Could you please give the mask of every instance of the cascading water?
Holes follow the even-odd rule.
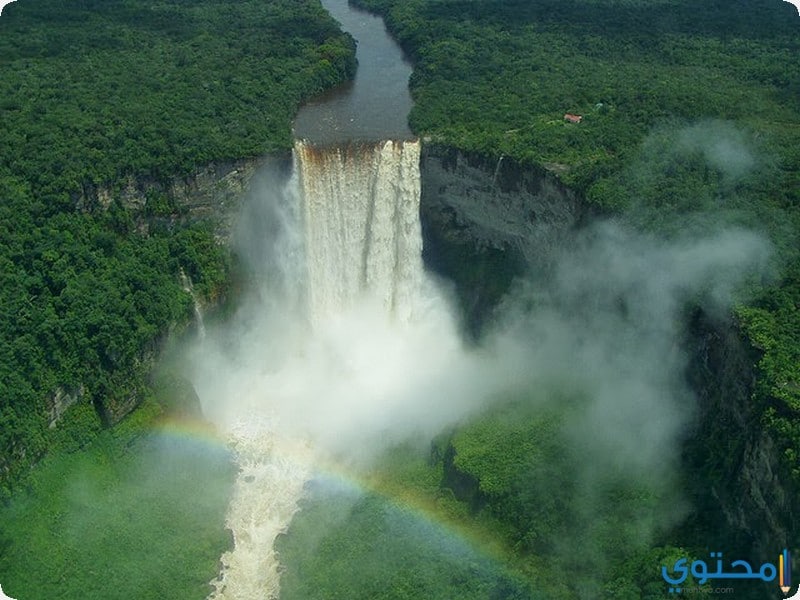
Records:
[[[377,299],[385,311],[403,320],[409,320],[424,277],[421,254],[422,246],[419,217],[420,178],[419,173],[419,142],[388,142],[354,144],[320,149],[297,141],[295,148],[302,192],[310,313],[312,323],[350,308],[366,294]]]
[[[285,207],[277,242],[269,246],[284,270],[277,297],[261,306],[273,323],[283,315],[294,324],[279,334],[266,328],[263,344],[280,348],[281,358],[260,366],[252,351],[255,368],[242,368],[242,376],[230,376],[237,387],[218,390],[229,416],[214,415],[214,408],[204,407],[226,430],[240,468],[227,519],[235,547],[221,558],[222,567],[211,600],[278,598],[280,569],[273,547],[276,537],[288,527],[317,459],[338,449],[336,436],[350,437],[352,428],[365,437],[382,434],[378,420],[355,405],[381,403],[390,411],[404,401],[400,383],[406,376],[404,365],[438,340],[456,340],[451,324],[436,307],[444,307],[424,272],[421,255],[419,141],[359,143],[320,148],[298,141],[294,152],[295,175],[288,183],[300,192],[283,194],[284,201],[297,201],[300,207]],[[302,297],[307,301],[304,310],[291,305]],[[269,280],[260,298],[270,295]],[[379,364],[374,358],[382,355],[389,358]],[[299,251],[302,260],[288,259]],[[199,388],[208,389],[214,385],[201,383]],[[299,230],[303,244],[296,245]]]
[[[195,323],[198,335],[201,339],[204,338],[206,333],[204,319],[201,305],[194,291],[193,285],[191,281],[185,273],[182,267],[179,272],[182,288],[190,295],[192,299],[195,318]]]

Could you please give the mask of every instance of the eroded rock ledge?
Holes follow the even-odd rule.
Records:
[[[221,243],[228,243],[243,199],[246,195],[254,176],[268,164],[281,163],[290,164],[291,158],[283,156],[244,159],[215,163],[200,167],[190,174],[165,180],[147,176],[129,176],[112,184],[99,186],[86,185],[81,195],[75,199],[77,208],[84,211],[107,210],[115,200],[134,216],[138,233],[146,235],[152,226],[161,225],[170,229],[183,224],[199,221],[213,222],[216,239]]]

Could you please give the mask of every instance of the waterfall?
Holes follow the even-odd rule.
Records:
[[[302,193],[309,311],[312,323],[350,308],[365,294],[375,298],[387,313],[405,321],[412,317],[414,299],[418,296],[423,279],[421,251],[422,247],[419,217],[420,184],[419,165],[419,142],[352,143],[345,146],[318,148],[299,141],[294,146]]]
[[[222,571],[212,585],[211,600],[265,600],[279,597],[280,561],[273,548],[276,537],[287,529],[316,461],[336,452],[343,439],[386,434],[376,420],[384,416],[360,409],[359,402],[391,412],[405,401],[396,388],[409,369],[402,367],[439,341],[454,339],[447,327],[436,329],[445,320],[434,318],[437,295],[425,278],[421,254],[419,141],[390,141],[318,147],[297,140],[294,150],[294,172],[287,185],[299,188],[274,194],[279,200],[265,207],[276,236],[266,244],[269,256],[262,257],[274,290],[261,292],[259,308],[265,323],[283,322],[256,332],[251,321],[243,327],[243,352],[221,378],[208,368],[199,369],[204,388],[221,398],[228,415],[226,428],[239,468],[227,517],[235,547],[221,557]],[[252,218],[251,229],[263,228],[263,222]],[[280,360],[263,359],[280,353]],[[434,371],[436,359],[426,361]]]
[[[505,157],[502,153],[498,160],[493,176],[492,181],[492,187],[496,187],[497,182],[497,178],[499,174],[502,162]]]
[[[181,266],[179,273],[182,287],[191,297],[193,302],[193,307],[195,318],[195,322],[197,329],[197,333],[200,339],[205,338],[206,332],[202,308],[198,298],[195,293],[192,283]]]

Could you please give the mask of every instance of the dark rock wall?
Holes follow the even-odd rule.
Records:
[[[510,250],[531,265],[544,265],[551,259],[553,249],[559,245],[565,234],[587,219],[590,213],[588,205],[544,168],[523,165],[506,157],[497,158],[478,154],[467,154],[448,147],[435,144],[424,144],[421,158],[422,200],[422,217],[428,221],[449,223],[455,229],[447,233],[452,239],[466,241],[479,247]]]
[[[134,216],[138,233],[147,235],[151,226],[158,225],[171,229],[182,224],[203,220],[213,223],[216,238],[222,244],[227,244],[230,240],[243,200],[250,190],[252,181],[259,172],[267,169],[285,171],[291,170],[291,158],[289,154],[262,158],[243,159],[206,165],[187,175],[163,180],[145,176],[130,176],[106,186],[87,186],[76,200],[76,206],[81,210],[107,210],[112,202],[118,202]],[[172,210],[164,215],[164,209],[154,210],[150,205],[156,199],[165,199]]]
[[[731,322],[721,322],[698,311],[689,324],[687,346],[691,356],[687,376],[699,402],[697,420],[684,449],[683,461],[691,477],[686,480],[696,513],[690,520],[687,536],[693,537],[696,544],[728,549],[757,560],[774,562],[777,553],[784,547],[793,548],[794,540],[790,539],[796,518],[797,491],[790,488],[790,478],[781,473],[779,449],[761,421],[764,409],[754,398],[758,353]]]
[[[569,233],[600,215],[547,171],[538,167],[521,165],[509,159],[465,153],[439,144],[424,144],[421,159],[421,213],[426,267],[454,282],[467,330],[476,338],[516,276],[534,273],[544,277],[557,249],[570,241]],[[714,320],[698,310],[687,323],[685,347],[690,356],[687,376],[698,400],[697,418],[687,433],[683,456],[687,487],[695,513],[677,536],[689,545],[709,546],[709,550],[741,552],[743,557],[774,561],[776,552],[791,545],[797,492],[786,488],[779,469],[779,450],[761,421],[763,408],[752,404],[758,356],[733,322]],[[481,503],[477,485],[468,473],[459,473],[453,461],[454,447],[444,449],[445,486],[473,507]]]
[[[497,303],[508,290],[514,278],[526,272],[546,270],[553,257],[553,251],[564,243],[568,233],[587,220],[593,212],[580,198],[545,169],[522,165],[511,159],[461,152],[445,145],[423,143],[421,155],[421,215],[425,264],[432,271],[454,282],[468,332],[477,336]]]

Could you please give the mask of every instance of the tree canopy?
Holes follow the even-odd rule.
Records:
[[[128,177],[167,182],[212,162],[290,150],[291,122],[300,102],[354,74],[355,44],[319,4],[311,0],[241,1],[194,1],[84,0],[66,3],[53,0],[24,0],[5,6],[0,23],[0,346],[0,493],[64,434],[73,448],[91,439],[111,407],[138,402],[146,394],[149,365],[160,338],[191,315],[191,300],[179,282],[181,269],[191,276],[198,292],[207,296],[226,284],[229,258],[206,223],[188,223],[175,230],[151,226],[145,235],[134,227],[141,215],[120,200],[119,182]],[[59,390],[79,401],[54,429],[51,397]],[[85,208],[80,200],[101,187],[113,196],[108,207]],[[153,197],[143,211],[146,216],[169,208],[170,199]]]

